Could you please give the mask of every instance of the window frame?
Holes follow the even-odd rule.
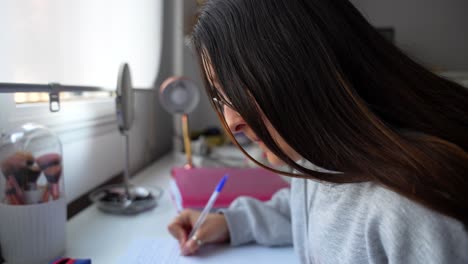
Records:
[[[16,104],[14,100],[14,94],[2,95],[2,104],[3,118],[2,123],[6,126],[1,130],[6,130],[21,126],[23,124],[31,122],[40,124],[45,126],[58,135],[64,144],[78,140],[91,137],[104,132],[117,129],[117,121],[115,111],[115,97],[100,99],[69,101],[61,102],[60,111],[56,112],[51,112],[49,108],[49,103],[36,103]]]

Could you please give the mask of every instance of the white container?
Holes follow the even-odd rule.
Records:
[[[1,255],[7,264],[23,264],[48,263],[63,254],[65,250],[66,203],[64,188],[62,153],[62,147],[59,138],[48,129],[40,125],[29,123],[1,135],[0,140],[0,243]]]
[[[66,221],[66,202],[64,197],[60,199],[39,204],[17,206],[0,203],[0,241],[3,258],[7,264],[22,264],[47,263],[63,255],[65,251],[66,237],[65,227]]]

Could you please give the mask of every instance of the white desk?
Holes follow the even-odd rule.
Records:
[[[150,186],[157,186],[164,189],[164,193],[159,202],[158,206],[154,209],[136,216],[123,216],[106,214],[98,210],[96,206],[92,205],[75,216],[67,223],[67,235],[66,256],[76,258],[90,258],[93,264],[110,264],[117,263],[120,259],[127,251],[133,240],[151,237],[170,237],[167,228],[168,223],[177,215],[176,210],[171,200],[169,192],[170,170],[174,165],[180,165],[184,163],[183,159],[176,159],[171,153],[151,165],[134,177],[131,182],[137,185]],[[290,251],[292,262],[297,259],[291,247]]]

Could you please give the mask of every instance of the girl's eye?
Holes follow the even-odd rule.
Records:
[[[217,107],[219,111],[223,113],[224,111],[224,104],[219,98],[213,97],[212,100],[213,101],[215,106]]]
[[[232,109],[234,109],[233,108],[230,103],[226,102],[226,101],[221,99],[217,97],[213,97],[212,100],[220,112],[224,113],[224,106],[226,106]]]

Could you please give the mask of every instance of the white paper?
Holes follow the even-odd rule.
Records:
[[[290,264],[299,263],[298,259],[294,253],[292,247],[265,247],[253,244],[237,247],[233,247],[225,245],[205,245],[197,254],[190,256],[181,256],[177,241],[171,238],[157,238],[155,239],[142,239],[133,241],[126,254],[119,263],[124,264],[194,264],[201,263],[205,264],[214,263],[231,264],[253,263],[257,264],[268,263],[286,263]]]

